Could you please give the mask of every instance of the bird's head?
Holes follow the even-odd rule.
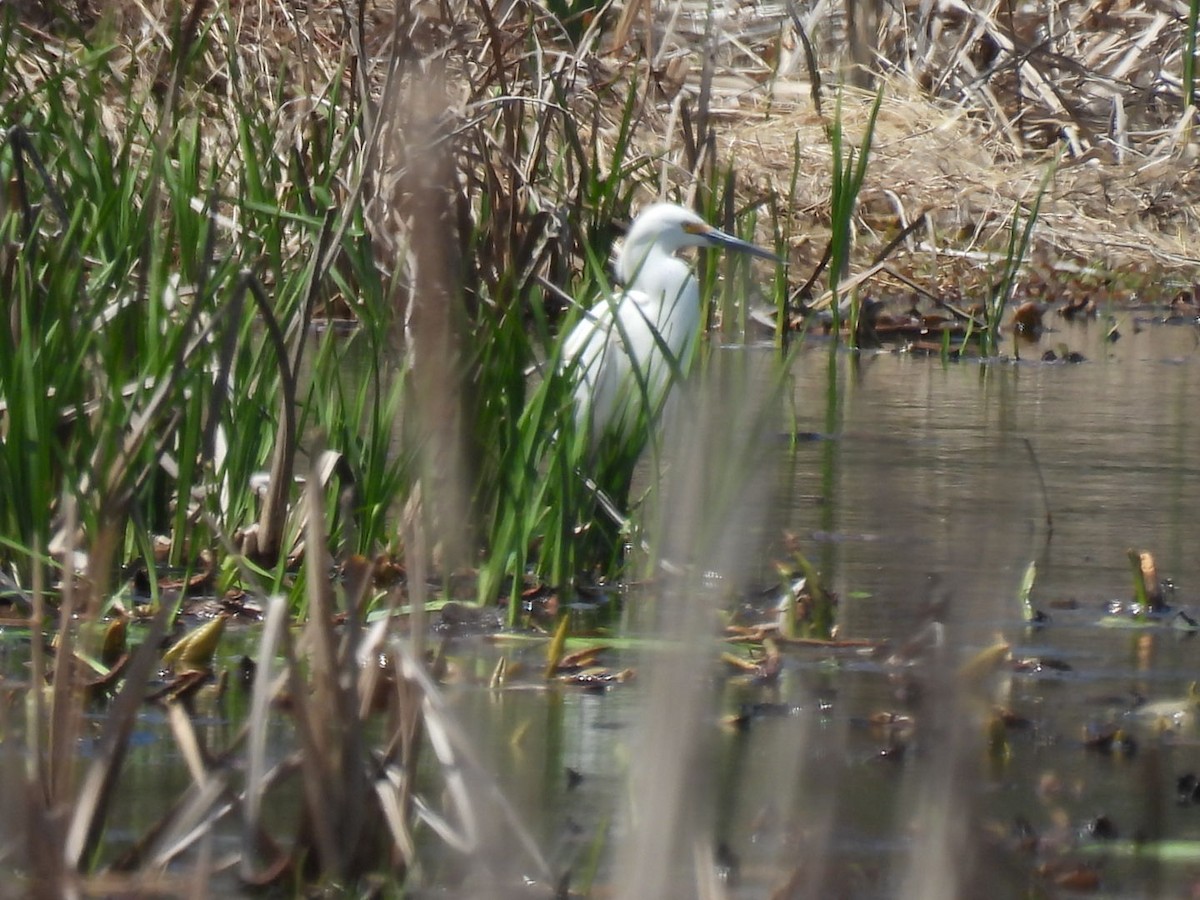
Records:
[[[654,251],[670,255],[688,247],[714,247],[741,252],[778,262],[778,258],[775,254],[732,236],[710,225],[690,209],[672,203],[656,203],[644,209],[636,218],[626,236],[620,262],[622,277],[627,279]]]

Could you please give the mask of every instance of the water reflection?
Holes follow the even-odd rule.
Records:
[[[789,884],[789,896],[913,896],[1014,895],[1047,889],[1054,880],[1006,839],[1026,825],[1049,846],[1101,825],[1119,835],[1200,840],[1200,817],[1173,803],[1176,778],[1199,768],[1195,714],[1166,725],[1135,713],[1143,701],[1185,700],[1195,673],[1196,639],[1174,631],[1137,632],[1097,627],[1107,599],[1131,594],[1127,547],[1153,551],[1161,572],[1182,586],[1173,601],[1195,608],[1198,561],[1191,532],[1200,493],[1195,410],[1200,408],[1195,331],[1182,328],[1136,329],[1125,320],[1122,341],[1107,343],[1102,328],[1073,328],[1053,337],[1089,357],[1083,365],[943,363],[896,354],[831,355],[817,344],[800,352],[789,375],[798,430],[822,435],[791,449],[769,429],[763,440],[777,443],[775,463],[755,462],[752,484],[767,478],[777,487],[742,520],[766,562],[784,528],[794,531],[841,596],[841,634],[904,641],[936,608],[946,624],[947,656],[929,649],[911,669],[864,655],[794,652],[774,685],[753,686],[722,680],[692,738],[716,741],[707,772],[688,776],[693,791],[705,793],[716,831],[714,844],[733,896],[758,897]],[[496,737],[490,701],[474,690],[458,693],[460,709],[495,755],[493,764],[565,866],[581,873],[587,848],[603,847],[598,883],[616,879],[611,860],[639,834],[625,813],[631,776],[656,752],[642,742],[652,692],[637,683],[603,694],[515,692],[501,702],[525,709],[521,753]],[[1113,859],[1100,864],[1101,883],[1113,896],[1162,895],[1190,888],[1187,868]],[[1003,667],[978,685],[962,684],[960,662],[1000,637],[1014,645],[1014,655],[1058,660],[1064,668],[1024,676]],[[710,378],[755,371],[748,389],[768,394],[774,355],[769,351],[723,351],[712,356]],[[1034,599],[1053,621],[1038,631],[1023,626],[1016,589],[1030,560],[1039,566]],[[884,710],[916,721],[915,737],[895,752],[871,716]],[[1130,734],[1130,754],[1087,749],[1085,728],[1120,727]],[[1011,710],[1016,719],[997,746],[983,730],[994,706]],[[773,710],[743,729],[719,727],[720,719],[749,705]],[[691,826],[664,816],[658,829]],[[689,677],[709,677],[695,661]]]
[[[1127,319],[1114,345],[1100,328],[1073,328],[1055,336],[1091,360],[1079,365],[950,363],[889,353],[832,354],[815,341],[797,354],[776,404],[777,358],[771,350],[726,349],[712,354],[700,399],[707,430],[687,442],[696,459],[668,453],[666,500],[655,510],[668,556],[722,576],[679,593],[682,610],[704,610],[688,627],[697,635],[676,676],[655,668],[654,652],[614,651],[604,660],[611,668],[638,667],[640,679],[600,693],[542,683],[543,648],[464,642],[449,648],[466,676],[445,688],[447,702],[556,872],[570,872],[572,886],[621,884],[620,854],[639,847],[641,828],[713,835],[712,850],[731,896],[855,896],[1012,896],[1047,890],[1032,861],[1003,840],[1023,821],[1047,843],[1064,842],[1101,821],[1120,835],[1200,841],[1200,811],[1174,802],[1177,779],[1200,770],[1200,732],[1187,699],[1200,639],[1179,632],[1100,629],[1105,599],[1129,596],[1128,547],[1154,552],[1161,573],[1181,586],[1171,601],[1197,609],[1198,560],[1193,532],[1200,496],[1198,356],[1195,330],[1158,327],[1137,331]],[[768,572],[784,531],[792,531],[841,597],[840,634],[904,642],[937,610],[946,624],[948,657],[928,648],[911,666],[890,664],[886,656],[794,649],[772,684],[733,679],[717,665],[710,610]],[[1104,890],[1112,896],[1182,896],[1192,888],[1190,869],[1110,860],[1101,867]],[[1000,636],[1013,644],[1015,655],[1058,660],[1065,667],[1022,675],[1005,668],[979,685],[960,685],[960,661]],[[186,781],[177,759],[162,760],[162,738],[127,791],[121,805],[175,796]],[[695,751],[680,779],[686,797],[669,810],[646,803],[648,762],[684,765],[682,749]],[[1034,601],[1053,621],[1038,631],[1023,626],[1015,591],[1030,560],[1039,566]],[[988,753],[984,725],[996,705],[1010,709],[1025,723],[1006,732],[1004,753]],[[454,884],[463,860],[440,848],[417,880],[440,887]],[[1085,747],[1085,727],[1125,729],[1136,751],[1115,753]],[[697,712],[648,743],[660,706],[685,697]],[[526,677],[499,691],[485,686],[500,654]],[[882,711],[916,722],[912,736],[898,739],[870,720]],[[1167,723],[1136,712],[1162,700],[1177,700],[1188,715]],[[694,896],[695,859],[671,860],[681,896]],[[661,610],[633,622],[676,638],[681,633]],[[126,813],[134,833],[162,810],[140,806]],[[430,760],[421,789],[436,797],[441,774]],[[793,430],[820,435],[793,445],[779,436]],[[755,711],[740,728],[727,720],[748,708]],[[213,747],[230,741],[223,730],[210,736]]]
[[[1126,339],[1108,345],[1099,330],[1071,329],[1065,336],[1092,361],[1077,365],[952,363],[892,354],[837,359],[842,399],[833,432],[828,412],[812,403],[827,393],[828,361],[826,353],[803,353],[794,366],[797,405],[805,414],[800,427],[827,433],[828,441],[800,449],[789,493],[791,527],[824,545],[820,559],[841,592],[870,595],[845,607],[843,623],[851,633],[888,635],[904,624],[896,610],[920,595],[925,574],[938,571],[954,578],[961,603],[997,589],[1014,595],[1025,566],[1032,558],[1039,563],[1038,590],[1042,597],[1108,598],[1128,584],[1125,550],[1131,546],[1153,550],[1163,571],[1182,583],[1196,583],[1197,559],[1191,548],[1190,512],[1200,508],[1200,428],[1193,413],[1200,405],[1195,332],[1184,328],[1154,328],[1137,333],[1125,326]],[[1033,449],[1046,484],[1045,501],[1025,440]],[[1047,541],[1046,502],[1053,517],[1053,538]]]

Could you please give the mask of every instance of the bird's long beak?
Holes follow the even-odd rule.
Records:
[[[739,252],[778,263],[783,263],[782,259],[774,253],[758,246],[735,237],[715,228],[710,228],[702,233],[702,237],[712,246],[728,250]]]

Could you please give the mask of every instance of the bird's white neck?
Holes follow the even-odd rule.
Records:
[[[627,289],[644,293],[651,300],[669,309],[680,299],[694,279],[690,269],[685,262],[656,244],[646,242],[641,244],[625,245],[618,261],[618,274]]]
[[[618,256],[617,263],[618,276],[626,287],[632,287],[643,271],[652,271],[664,257],[671,258],[672,254],[666,252],[652,240],[631,233],[627,236]]]

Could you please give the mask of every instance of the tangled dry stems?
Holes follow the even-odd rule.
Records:
[[[825,133],[833,113],[835,83],[870,83],[867,90],[842,89],[841,112],[847,135],[858,135],[877,79],[886,95],[859,217],[859,246],[879,245],[922,212],[931,226],[912,251],[912,271],[937,271],[940,252],[999,249],[1014,207],[1029,200],[1056,149],[1063,157],[1043,207],[1035,244],[1048,258],[1107,269],[1193,269],[1200,191],[1191,110],[1184,110],[1181,82],[1187,3],[1099,0],[1083,7],[1065,0],[976,5],[942,0],[921,17],[921,4],[757,3],[717,5],[711,20],[702,1],[604,4],[573,46],[565,37],[568,28],[539,3],[490,7],[475,0],[413,4],[365,3],[353,12],[327,1],[299,7],[264,1],[210,10],[214,35],[183,99],[182,112],[203,117],[206,141],[216,157],[237,141],[231,118],[214,113],[226,100],[232,65],[265,96],[278,97],[277,153],[302,144],[317,109],[336,81],[355,88],[363,104],[395,119],[395,136],[373,160],[366,159],[367,134],[360,136],[358,165],[373,163],[364,194],[383,266],[396,266],[407,248],[411,219],[392,198],[408,162],[402,132],[413,120],[414,98],[427,98],[436,72],[442,72],[446,95],[438,101],[440,150],[447,150],[476,217],[484,195],[491,215],[521,231],[523,223],[510,206],[547,212],[577,199],[578,184],[537,182],[530,157],[566,143],[555,115],[572,116],[582,134],[604,147],[617,131],[626,89],[638,92],[629,158],[653,164],[646,192],[702,190],[705,163],[688,144],[711,127],[721,161],[732,161],[747,197],[785,196],[798,153],[795,228],[801,261],[820,256],[828,217],[830,149]],[[113,39],[107,63],[132,82],[131,98],[161,85],[171,27],[166,4],[106,7],[93,26]],[[44,58],[23,62],[30,85],[80,51],[53,20],[33,21],[45,35]],[[118,136],[134,113],[115,91],[104,123]],[[815,48],[823,107],[816,110],[803,37]]]
[[[731,14],[721,20],[722,32],[708,38],[717,60],[712,77],[713,106],[720,111],[724,152],[740,161],[742,171],[778,192],[791,176],[793,146],[800,153],[800,214],[821,225],[828,215],[830,151],[824,136],[832,104],[827,94],[823,116],[815,110],[797,31],[802,28],[819,48],[822,78],[829,83],[839,70],[853,82],[855,56],[868,60],[886,92],[861,207],[860,238],[875,234],[881,241],[923,211],[933,226],[922,245],[926,257],[940,249],[993,251],[1003,242],[1015,204],[1029,202],[1055,149],[1064,155],[1042,209],[1036,240],[1042,254],[1104,269],[1194,268],[1199,185],[1192,109],[1184,109],[1181,83],[1187,4],[1131,2],[989,4],[977,5],[943,0],[922,21],[919,4],[859,4],[861,36],[856,49],[843,11],[851,4],[813,3],[801,13],[786,5],[757,5],[754,15]],[[664,4],[655,20],[655,42],[681,48],[706,46],[700,4],[682,5],[692,13],[672,20]],[[844,92],[842,114],[848,135],[861,133],[872,92]],[[703,70],[696,67],[681,89],[700,95]]]
[[[586,210],[583,168],[625,167],[647,193],[705,191],[717,162],[733,162],[746,200],[788,196],[793,171],[798,172],[795,257],[812,261],[822,253],[829,221],[831,89],[817,110],[800,33],[811,37],[825,83],[861,81],[865,61],[886,92],[858,217],[859,248],[878,246],[921,213],[930,224],[906,252],[909,267],[943,290],[949,253],[968,265],[1003,246],[1012,210],[1035,194],[1050,156],[1063,151],[1036,233],[1040,259],[1105,270],[1163,268],[1190,279],[1197,264],[1197,152],[1180,82],[1185,4],[1177,2],[1095,2],[1083,13],[1064,1],[989,6],[983,11],[945,0],[920,21],[918,3],[875,8],[851,24],[835,4],[725,6],[711,19],[703,2],[612,4],[572,44],[547,8],[534,2],[493,8],[478,0],[366,5],[356,17],[330,2],[297,6],[264,1],[202,10],[212,32],[180,93],[177,116],[199,118],[209,158],[234,160],[225,172],[228,196],[237,190],[237,121],[226,112],[237,80],[275,102],[276,155],[304,150],[318,127],[340,128],[350,149],[339,200],[361,195],[383,268],[405,271],[414,230],[429,223],[413,218],[413,160],[434,150],[448,173],[426,178],[456,188],[445,215],[490,236],[470,264],[494,300],[509,271],[545,267],[554,282],[579,257],[578,237],[559,242],[549,235],[536,253],[528,247],[558,207]],[[111,6],[87,25],[88,41],[36,9],[23,8],[24,26],[42,38],[39,52],[14,62],[21,79],[3,88],[12,96],[29,95],[88,52],[102,52],[115,79],[102,124],[118,146],[140,115],[150,135],[167,73],[175,19],[167,3]],[[848,136],[860,134],[873,91],[846,86],[840,112]],[[604,151],[615,144],[630,91],[634,93],[631,145],[622,160]],[[357,97],[331,121],[318,116],[335,86]],[[594,160],[569,148],[572,135],[597,150]],[[553,153],[567,159],[556,181],[544,159]],[[351,125],[355,104],[368,111],[360,126]],[[237,238],[237,221],[222,224],[228,240]]]

